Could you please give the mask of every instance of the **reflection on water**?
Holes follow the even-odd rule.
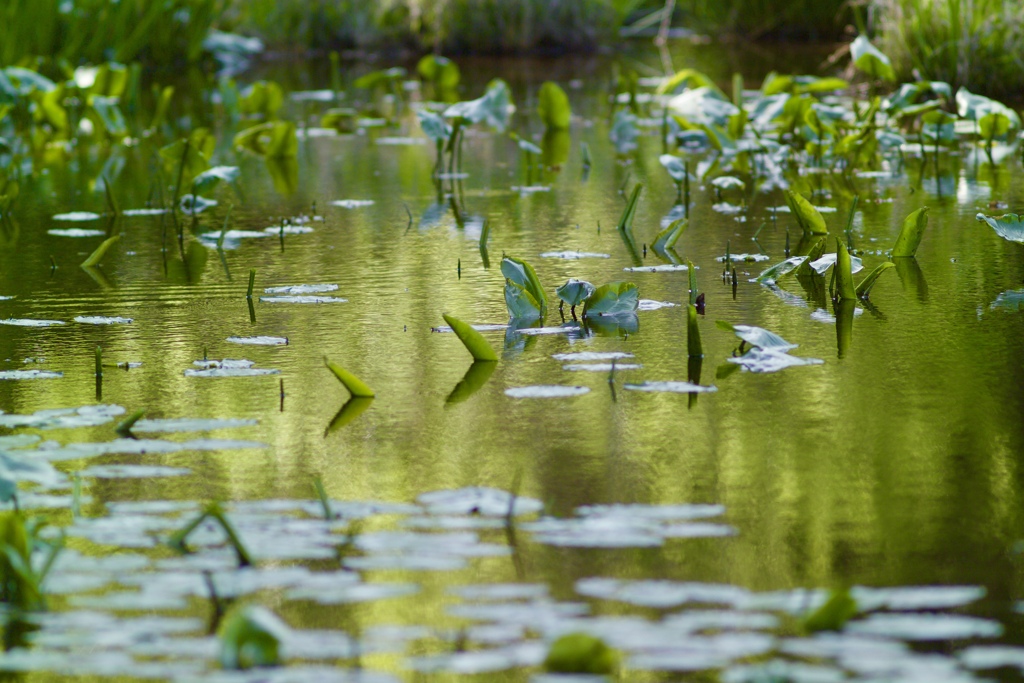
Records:
[[[460,584],[544,583],[560,601],[581,600],[574,582],[593,577],[716,583],[741,592],[823,587],[958,584],[988,589],[982,611],[1012,624],[1012,601],[1024,595],[1011,545],[1024,535],[1021,499],[1024,325],[1013,299],[1024,278],[1024,252],[973,218],[995,198],[1017,208],[1024,177],[1015,159],[994,170],[971,158],[946,158],[939,170],[912,160],[893,178],[816,178],[816,204],[839,209],[825,219],[837,233],[854,194],[861,196],[852,239],[869,270],[882,261],[907,213],[927,204],[931,221],[916,259],[903,259],[873,288],[870,305],[833,307],[791,279],[784,292],[750,282],[769,264],[737,260],[737,285],[721,277],[721,254],[764,251],[778,264],[797,229],[792,216],[767,210],[784,204],[780,191],[753,196],[741,215],[716,213],[714,189],[693,183],[689,226],[674,246],[679,258],[663,258],[648,247],[678,209],[675,185],[660,164],[658,136],[641,135],[637,149],[620,157],[611,145],[605,92],[609,63],[564,61],[556,66],[480,61],[462,95],[477,96],[492,75],[508,79],[517,100],[516,130],[541,132],[532,113],[537,84],[550,76],[581,82],[568,90],[577,116],[570,139],[543,139],[542,148],[560,166],[530,178],[550,191],[526,193],[520,151],[508,138],[475,130],[464,146],[463,179],[447,181],[440,200],[432,180],[433,146],[397,143],[420,133],[409,111],[398,128],[302,140],[295,168],[268,167],[262,160],[220,149],[220,161],[241,165],[240,188],[218,188],[219,204],[197,215],[180,242],[165,215],[124,216],[108,229],[122,238],[98,270],[77,267],[107,234],[72,233],[53,214],[103,210],[103,194],[90,188],[105,159],[85,156],[25,180],[19,212],[0,240],[0,319],[1,371],[62,372],[59,380],[0,381],[0,409],[20,415],[95,403],[94,351],[103,348],[102,402],[161,419],[259,420],[256,426],[216,425],[226,450],[111,448],[92,445],[113,438],[112,423],[73,429],[61,423],[43,433],[63,471],[128,464],[165,467],[139,479],[87,475],[83,508],[92,530],[68,541],[74,552],[95,556],[99,544],[125,541],[166,560],[153,539],[176,528],[178,510],[131,510],[134,501],[312,501],[316,476],[339,505],[374,500],[405,506],[425,492],[473,486],[513,489],[554,517],[525,526],[446,531],[445,538],[404,537],[404,547],[342,563],[394,588],[381,594],[418,596],[326,607],[312,600],[302,577],[265,586],[277,611],[295,628],[344,630],[364,637],[363,665],[398,672],[406,637],[383,627],[465,628],[448,588]],[[588,334],[528,334],[512,329],[483,331],[502,361],[471,364],[454,335],[434,332],[445,311],[471,323],[506,323],[500,254],[528,259],[549,292],[569,278],[635,282],[643,299],[675,303],[688,301],[687,259],[706,298],[703,382],[719,389],[699,397],[664,391],[620,391],[628,383],[702,381],[686,354],[686,307],[642,310],[630,324],[599,325]],[[763,327],[800,346],[793,355],[825,363],[772,373],[721,371],[738,348],[735,336],[713,325],[716,320]],[[573,514],[580,505],[723,505],[723,517],[668,533],[637,519]],[[116,184],[123,206],[143,207],[150,190],[148,149],[142,145],[116,150],[124,165]],[[330,559],[326,538],[363,515],[350,510],[333,526],[294,525],[296,557]],[[276,539],[289,538],[270,508],[239,515],[243,536],[269,558]],[[298,285],[338,285],[322,304],[244,297],[250,268],[258,291]],[[630,353],[628,373],[565,370],[567,353]],[[154,609],[206,614],[206,592],[151,591]],[[352,399],[324,366],[325,355],[375,388],[377,399]],[[645,184],[630,243],[614,229],[628,186]],[[247,360],[274,376],[232,376],[193,364],[204,359]],[[544,610],[575,608],[530,595],[530,620],[497,619],[507,632],[536,627]],[[518,389],[548,385],[585,388],[566,398],[514,398]],[[577,549],[581,532],[601,539],[648,538],[625,549]],[[373,517],[361,533],[399,533],[394,516]],[[316,215],[305,234],[281,234],[282,219]],[[221,229],[231,205],[231,228],[221,250],[197,236]],[[751,641],[743,651],[719,643],[726,660],[770,651]],[[536,664],[536,652],[506,650],[499,655],[514,664]],[[346,604],[356,588],[335,583],[324,594]],[[99,528],[105,510],[120,510],[120,528]],[[866,622],[870,634],[916,625]],[[13,644],[37,627],[20,625],[6,637]],[[298,69],[287,79],[300,85],[318,75]],[[579,146],[585,141],[594,163],[585,174]],[[724,80],[732,68],[694,64]],[[657,57],[636,55],[635,62],[659,71]],[[84,325],[79,316],[131,324]],[[560,252],[611,258],[540,258]],[[376,536],[365,535],[354,546],[367,553]],[[27,320],[63,322],[45,327],[15,325]],[[73,628],[53,615],[55,634]],[[485,219],[490,230],[485,250],[479,243]],[[720,601],[741,610],[743,596]],[[441,571],[410,571],[409,561]],[[121,604],[150,609],[129,596]],[[562,323],[554,310],[544,324]]]

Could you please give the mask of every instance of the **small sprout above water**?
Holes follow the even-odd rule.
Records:
[[[34,519],[28,519],[19,511],[0,513],[0,601],[16,609],[25,610],[43,609],[44,605],[43,582],[63,546],[63,536],[57,541],[53,542],[42,539],[39,534],[42,523]],[[41,566],[33,563],[32,554],[37,549],[45,550],[46,556]]]
[[[145,412],[144,410],[138,410],[130,415],[115,426],[114,431],[120,436],[124,438],[135,438],[131,430],[135,423],[144,416]]]
[[[688,354],[691,358],[704,357],[698,322],[698,313],[696,307],[690,303],[687,308],[687,340]]]
[[[549,672],[571,674],[594,674],[601,675],[612,674],[619,668],[619,655],[601,639],[586,633],[570,633],[560,637],[552,643],[544,662],[545,667]]]
[[[880,264],[867,275],[856,288],[856,296],[862,299],[868,299],[872,288],[882,273],[891,268],[896,268],[895,264],[890,261],[887,261]]]
[[[914,257],[922,239],[924,231],[928,222],[928,207],[923,207],[909,214],[904,222],[892,252],[892,257]]]
[[[476,361],[498,361],[498,356],[490,345],[482,335],[470,325],[461,320],[447,314],[442,314],[443,318]]]
[[[844,625],[859,612],[856,601],[852,596],[849,589],[841,589],[832,592],[826,602],[802,619],[802,624],[805,630],[812,633],[822,631],[840,631]]]
[[[109,249],[120,239],[120,235],[114,235],[101,243],[96,249],[81,265],[84,269],[97,266],[106,254]]]
[[[550,130],[559,130],[569,128],[571,117],[571,110],[568,98],[563,89],[554,82],[548,81],[542,84],[538,94],[538,113],[545,127]]]
[[[818,209],[802,196],[792,191],[786,190],[785,195],[787,204],[805,235],[809,234],[824,235],[828,232],[824,219]]]
[[[851,258],[845,245],[841,239],[836,238],[837,250],[837,255],[835,269],[835,278],[836,284],[835,295],[835,299],[841,301],[855,299],[857,295],[853,280]]]
[[[254,563],[248,551],[242,542],[234,527],[229,521],[220,504],[215,501],[207,505],[201,513],[184,527],[170,536],[167,543],[170,547],[183,553],[191,552],[186,544],[188,536],[204,522],[209,519],[217,523],[224,532],[230,545],[236,554],[239,566],[244,567],[252,566]]]
[[[633,283],[621,281],[606,284],[596,288],[584,303],[583,317],[587,318],[594,315],[605,316],[612,316],[633,313],[637,310],[639,303],[639,295],[637,286]]]
[[[274,613],[262,607],[249,605],[231,613],[224,620],[218,633],[219,649],[218,658],[222,667],[227,670],[244,670],[256,667],[267,667],[280,665],[280,645],[288,636],[288,627]]]
[[[575,320],[575,307],[583,303],[592,296],[596,288],[589,282],[582,280],[571,278],[564,284],[556,289],[556,294],[562,302],[570,304],[570,313]]]
[[[372,389],[353,374],[343,368],[325,357],[325,365],[355,398],[371,398],[375,397],[375,393]]]

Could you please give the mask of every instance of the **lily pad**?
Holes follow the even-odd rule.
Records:
[[[53,379],[63,377],[63,373],[55,371],[33,370],[8,370],[4,371],[0,371],[0,380],[18,380],[41,379]]]
[[[65,322],[57,320],[20,319],[8,318],[10,319],[0,319],[0,324],[4,325],[24,327],[47,327],[64,325]]]
[[[982,221],[986,223],[995,230],[998,235],[1009,241],[1020,243],[1024,244],[1024,221],[1016,214],[1006,214],[999,218],[986,216],[978,212],[976,216],[977,220]]]
[[[302,295],[296,295],[294,296],[281,296],[259,297],[260,302],[267,303],[282,303],[305,304],[345,303],[349,300],[348,299],[328,296]]]
[[[52,216],[53,220],[73,222],[84,222],[98,220],[102,217],[100,214],[89,212],[79,211],[59,214]]]
[[[633,358],[635,354],[624,352],[597,352],[588,351],[584,352],[578,352],[554,354],[552,357],[556,360],[570,362],[583,362],[600,361]]]
[[[610,254],[578,251],[560,251],[558,252],[545,252],[540,254],[541,258],[551,258],[569,260],[577,260],[587,258],[598,258],[605,259],[610,258]]]
[[[85,238],[90,237],[105,236],[106,232],[99,230],[93,230],[73,228],[69,229],[56,229],[48,230],[46,234],[63,237],[76,238]]]
[[[625,363],[621,364],[601,363],[585,363],[581,364],[573,364],[563,365],[562,369],[566,371],[583,371],[609,373],[613,371],[625,371],[642,369],[643,365]],[[629,384],[625,388],[631,388]]]
[[[81,324],[102,325],[124,324],[128,324],[132,323],[134,319],[130,318],[120,317],[94,316],[76,316],[73,321]]]
[[[264,293],[268,294],[283,295],[303,295],[324,293],[339,290],[338,284],[313,284],[311,285],[303,284],[301,285],[294,285],[270,287],[264,289]]]
[[[505,390],[505,394],[513,398],[563,398],[579,396],[586,394],[590,392],[590,388],[581,386],[551,385],[538,385],[534,386],[514,387]]]
[[[250,345],[273,346],[280,346],[289,344],[288,338],[284,337],[264,336],[256,336],[254,337],[228,337],[226,341],[237,344]]]
[[[777,350],[768,350],[755,347],[742,356],[726,358],[728,362],[735,363],[741,366],[744,370],[757,373],[772,373],[791,367],[814,365],[820,365],[824,363],[822,359],[796,357]]]
[[[717,387],[713,386],[705,386],[688,382],[678,381],[646,381],[641,384],[625,384],[624,388],[628,390],[647,392],[686,393],[708,393],[717,391]]]
[[[348,199],[346,200],[336,200],[331,202],[331,206],[336,206],[341,208],[352,209],[365,207],[375,205],[375,200],[364,200]]]

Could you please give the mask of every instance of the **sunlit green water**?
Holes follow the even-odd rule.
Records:
[[[351,607],[327,607],[265,595],[291,626],[348,630],[395,622],[457,629],[463,622],[447,614],[452,584],[521,581],[548,584],[557,598],[578,600],[572,585],[583,577],[657,578],[732,584],[759,591],[803,587],[963,584],[984,586],[989,595],[969,611],[1001,620],[1009,643],[1022,642],[1013,602],[1023,595],[1013,543],[1021,537],[1022,314],[990,307],[998,295],[1024,282],[1024,251],[973,218],[996,200],[1018,209],[1022,174],[1019,156],[992,170],[975,154],[944,160],[939,170],[912,158],[891,178],[804,177],[800,187],[825,191],[815,202],[839,210],[825,215],[833,235],[841,232],[853,194],[861,196],[853,243],[864,251],[890,248],[907,213],[928,205],[931,219],[913,271],[886,273],[871,295],[871,308],[854,317],[841,353],[836,324],[811,317],[825,302],[808,301],[794,280],[786,284],[796,303],[748,280],[784,257],[787,227],[795,248],[799,230],[788,213],[773,222],[766,208],[784,203],[780,192],[753,195],[743,223],[713,210],[714,192],[694,183],[690,225],[675,249],[698,267],[697,282],[707,301],[701,381],[719,390],[699,397],[625,391],[624,381],[688,379],[684,308],[641,311],[636,333],[576,339],[484,333],[503,358],[484,386],[463,403],[445,404],[471,363],[455,336],[431,331],[445,311],[478,323],[505,323],[501,253],[528,259],[549,291],[568,278],[634,281],[645,300],[686,302],[687,273],[623,273],[634,262],[614,226],[624,204],[621,188],[646,185],[633,232],[648,245],[675,203],[676,189],[660,164],[656,122],[634,152],[618,157],[608,140],[607,60],[550,65],[484,62],[465,67],[464,96],[475,97],[493,75],[510,80],[518,107],[514,129],[540,134],[533,112],[537,84],[548,77],[581,81],[569,91],[575,114],[568,163],[531,179],[551,190],[524,195],[510,188],[527,183],[520,154],[508,138],[481,131],[466,139],[464,171],[455,196],[469,222],[461,229],[431,181],[433,146],[377,144],[381,136],[421,135],[408,110],[397,128],[301,142],[293,192],[282,192],[263,161],[229,151],[228,129],[218,160],[242,166],[240,192],[218,189],[219,206],[204,213],[180,251],[169,217],[125,217],[111,228],[123,238],[102,266],[104,285],[76,266],[101,240],[49,236],[47,229],[107,225],[56,223],[52,214],[76,210],[103,211],[104,198],[89,187],[108,157],[102,150],[59,163],[27,182],[14,231],[3,233],[0,278],[0,317],[59,319],[70,324],[48,329],[0,327],[2,369],[23,368],[22,358],[46,358],[40,368],[64,371],[63,379],[0,383],[0,409],[18,414],[96,402],[92,354],[101,344],[106,362],[142,362],[137,370],[106,370],[101,400],[158,417],[257,418],[259,426],[215,434],[265,442],[268,449],[113,456],[61,463],[68,473],[92,464],[141,463],[189,468],[185,477],[89,481],[86,515],[101,516],[107,501],[310,498],[316,476],[336,500],[410,502],[426,491],[476,485],[518,489],[560,516],[596,503],[722,503],[735,537],[672,540],[655,549],[600,550],[545,547],[521,533],[515,556],[482,558],[455,572],[370,572],[367,576],[421,583],[419,596]],[[793,353],[825,362],[770,374],[738,373],[715,379],[738,342],[715,321],[762,326],[801,346]],[[322,216],[311,234],[244,240],[221,257],[195,240],[195,233],[219,229],[230,203],[234,229],[259,230],[312,210]],[[308,305],[256,303],[253,324],[244,297],[249,268],[256,268],[256,286],[336,282],[347,303]],[[323,366],[324,354],[355,373],[378,391],[376,400],[350,424],[327,430],[347,394]],[[142,207],[153,181],[146,142],[112,152],[125,160],[116,184],[122,206]],[[627,350],[643,369],[607,374],[563,371],[553,353]],[[281,375],[207,380],[182,376],[206,351],[210,358],[246,358]],[[592,390],[576,399],[510,399],[505,389],[536,384],[576,384]],[[736,290],[720,276],[727,240],[733,252],[767,253],[771,261],[740,265]],[[42,433],[63,443],[111,439],[110,428]],[[287,347],[246,347],[225,342],[228,336],[285,335]],[[92,327],[69,322],[77,315],[131,316],[131,326]],[[365,663],[413,678],[398,655],[373,655]],[[609,254],[607,259],[559,260],[539,256],[564,249]],[[478,242],[481,219],[490,221],[489,268],[482,260]],[[585,180],[579,150],[585,140],[595,164]],[[340,199],[373,200],[372,206],[347,209],[329,205]],[[488,531],[484,539],[507,544],[504,531]],[[189,611],[204,616],[207,605],[196,599]],[[627,610],[595,601],[597,612]],[[869,270],[884,257],[865,254]],[[649,251],[642,265],[663,263]],[[72,539],[83,552],[100,548]]]

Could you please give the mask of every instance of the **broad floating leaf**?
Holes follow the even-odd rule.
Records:
[[[748,344],[763,350],[784,352],[798,347],[798,345],[789,343],[778,335],[768,330],[758,327],[743,325],[735,325],[722,321],[718,321],[716,326],[733,332],[742,340]]]
[[[984,214],[978,213],[975,218],[986,223],[995,230],[997,234],[1005,239],[1010,241],[1024,244],[1024,221],[1016,214],[1006,214],[999,218],[986,216]]]
[[[898,79],[888,57],[874,46],[864,35],[859,35],[850,46],[850,51],[854,66],[858,69],[874,79],[881,79],[894,82]]]
[[[263,336],[247,337],[239,337],[233,336],[226,339],[227,342],[246,345],[277,346],[286,345],[289,343],[286,337]]]
[[[532,266],[523,260],[512,257],[504,257],[501,264],[501,271],[504,276],[513,283],[526,290],[532,297],[540,311],[542,315],[547,305],[547,299],[539,280]],[[508,292],[506,288],[506,301],[508,298]]]
[[[892,257],[914,257],[922,239],[928,220],[928,207],[923,207],[908,215],[904,222],[900,233],[897,239],[892,252]]]
[[[807,256],[796,256],[790,258],[763,271],[756,279],[757,282],[763,284],[770,284],[775,282],[781,277],[797,268],[807,260]]]
[[[630,282],[619,281],[603,285],[594,290],[585,302],[583,312],[584,318],[594,315],[612,316],[635,312],[638,307],[639,294],[636,285]]]
[[[659,156],[659,161],[676,183],[683,183],[686,179],[686,168],[682,159],[673,155],[667,154],[663,154]]]
[[[592,296],[596,288],[589,282],[572,278],[564,284],[556,289],[556,295],[563,301],[571,306],[576,306],[585,302],[588,298]]]
[[[538,113],[545,127],[549,129],[568,129],[571,121],[571,109],[567,95],[562,88],[552,81],[547,81],[542,84],[538,94]]]
[[[792,356],[785,352],[777,349],[765,349],[754,347],[742,356],[726,358],[728,362],[737,364],[745,370],[756,373],[773,373],[789,367],[823,364],[824,360],[812,358],[803,358]]]
[[[339,365],[325,358],[325,365],[348,390],[354,397],[365,398],[373,398],[376,394],[371,388],[354,375],[343,368]]]
[[[476,361],[499,361],[498,356],[483,336],[470,325],[448,314],[441,315]]]
[[[786,190],[785,195],[787,204],[805,234],[827,234],[828,230],[824,220],[817,208],[802,196],[790,190]]]
[[[239,177],[240,173],[239,167],[233,166],[216,166],[205,171],[196,176],[191,183],[195,194],[203,193],[214,188],[221,181],[232,183]]]

